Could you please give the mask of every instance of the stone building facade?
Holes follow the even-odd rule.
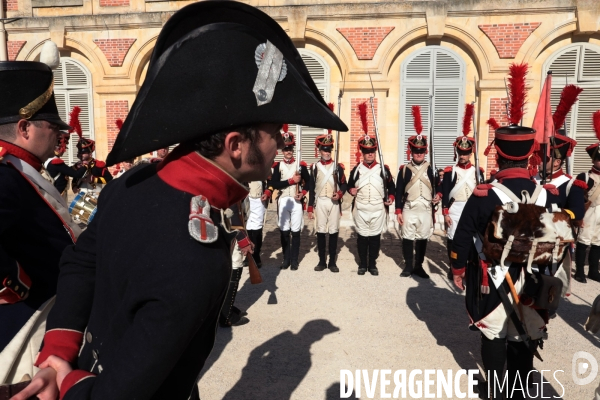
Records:
[[[414,132],[410,106],[421,104],[426,135],[432,116],[438,168],[452,163],[451,143],[461,129],[465,103],[475,102],[480,161],[488,170],[495,167],[493,153],[486,159],[482,152],[494,136],[485,123],[491,117],[505,123],[506,93],[504,79],[511,63],[525,62],[530,65],[528,103],[524,124],[531,124],[543,81],[548,70],[553,70],[553,103],[557,100],[565,81],[585,87],[579,103],[568,120],[567,131],[582,144],[574,157],[574,169],[579,172],[590,165],[582,148],[595,140],[591,125],[591,113],[600,108],[600,2],[596,0],[448,0],[444,1],[296,0],[248,0],[280,23],[297,45],[325,99],[337,105],[341,89],[341,117],[352,130],[341,136],[340,160],[349,167],[355,163],[356,140],[361,134],[357,106],[372,96],[386,164],[395,169],[406,160],[405,141]],[[74,104],[83,106],[84,132],[97,141],[97,157],[104,158],[114,142],[117,132],[115,120],[126,116],[144,79],[149,59],[160,28],[175,11],[190,3],[186,1],[128,0],[4,0],[7,17],[20,19],[7,25],[9,58],[19,60],[37,60],[43,41],[52,40],[60,47],[62,62],[56,73],[56,90],[64,115]],[[315,156],[311,140],[320,131],[305,128],[304,152],[307,159]]]

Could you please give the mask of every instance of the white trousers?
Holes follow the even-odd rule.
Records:
[[[315,221],[317,233],[328,233],[333,234],[339,232],[340,220],[340,205],[338,200],[334,201],[328,197],[318,197],[314,209],[316,217]]]
[[[452,221],[452,225],[448,226],[447,231],[447,235],[448,239],[453,240],[459,220],[464,209],[466,202],[460,202],[454,201],[449,210],[449,216]]]
[[[416,201],[408,202],[407,200],[402,213],[404,222],[402,226],[402,238],[409,240],[418,240],[429,239],[433,232],[433,226],[431,205],[422,201]]]
[[[376,236],[387,230],[387,219],[388,215],[385,209],[383,201],[379,204],[361,203],[356,202],[353,211],[353,217],[357,233],[362,236]]]
[[[293,232],[299,232],[303,225],[303,210],[302,203],[296,200],[292,197],[286,197],[288,196],[278,198],[278,209],[279,229],[283,231],[291,230]]]
[[[246,223],[246,230],[258,230],[263,228],[264,216],[266,211],[266,207],[260,198],[248,198],[250,206],[250,211]]]
[[[600,205],[595,207],[590,207],[585,214],[583,221],[584,225],[579,234],[577,241],[585,245],[591,245],[600,246]]]
[[[31,378],[40,370],[34,366],[45,332],[46,324],[46,319],[55,301],[55,297],[52,297],[39,308],[3,350],[0,354],[0,383],[12,384],[20,382],[24,374],[29,374]]]
[[[236,242],[233,249],[232,254],[232,269],[238,269],[243,267],[243,261],[244,261],[242,252],[237,242]]]

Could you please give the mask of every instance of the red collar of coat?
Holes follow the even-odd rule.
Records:
[[[242,200],[248,195],[248,190],[219,166],[195,152],[188,149],[178,147],[173,151],[157,166],[158,176],[165,182],[176,189],[189,193],[195,196],[202,195],[206,196],[211,206],[222,209],[226,209],[237,202]]]
[[[524,168],[510,168],[508,169],[502,170],[495,174],[494,178],[501,183],[505,179],[524,178],[522,179],[532,180],[528,170]]]
[[[12,155],[29,164],[39,172],[42,167],[42,163],[39,158],[28,151],[18,146],[0,139],[0,154],[8,154]]]
[[[326,161],[326,160],[321,159],[320,162],[323,165],[328,165],[332,163],[333,161],[333,159],[330,159]]]
[[[469,163],[462,165],[464,164],[457,163],[456,166],[462,169],[466,169],[464,170],[471,168],[472,165],[471,162],[467,162]]]
[[[590,171],[590,173],[600,175],[600,170],[598,170],[594,167],[592,167]]]
[[[562,170],[559,170],[557,171],[556,172],[552,174],[551,179],[554,179],[559,177],[565,174],[564,173]]]
[[[292,158],[288,160],[284,158],[282,161],[286,164],[290,165],[291,164],[295,162],[295,158],[293,156]]]
[[[363,161],[363,163],[362,164],[368,168],[371,169],[378,164],[377,161],[374,161],[370,164],[367,163]]]

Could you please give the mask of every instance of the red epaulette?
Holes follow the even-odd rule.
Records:
[[[484,197],[488,196],[488,191],[494,187],[490,184],[480,184],[474,189],[473,194],[478,197]]]
[[[448,166],[444,168],[444,173],[446,173],[451,172],[453,167],[452,166]]]
[[[340,168],[345,170],[345,168],[344,164],[340,163],[338,163],[338,166],[342,167]]]
[[[481,173],[485,173],[484,169],[481,167],[479,167]]]
[[[545,189],[549,192],[554,195],[558,195],[559,193],[559,192],[556,186],[552,184],[544,184],[543,187]]]
[[[399,167],[399,171],[401,171],[404,167],[404,165],[402,165]]]
[[[566,177],[570,179],[574,178],[569,174],[565,174]]]
[[[385,169],[386,169],[390,170],[389,166],[385,164],[384,165]]]
[[[64,161],[60,158],[55,158],[51,160],[51,164],[56,165],[64,164]]]
[[[275,168],[278,164],[279,166],[279,161],[275,161],[272,165],[272,168]]]
[[[4,147],[0,147],[0,160],[2,160],[4,156],[8,153],[8,150]]]
[[[302,166],[307,167],[307,163],[305,161],[301,161],[300,164]]]
[[[573,185],[577,186],[587,191],[588,187],[587,183],[582,181],[578,179],[577,179],[573,181]]]
[[[104,168],[106,167],[106,163],[104,161],[96,160],[95,165],[96,167],[100,168]]]

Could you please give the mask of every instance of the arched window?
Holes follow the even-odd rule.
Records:
[[[321,95],[327,103],[329,97],[330,73],[329,66],[323,58],[317,54],[311,51],[303,49],[298,50],[307,68]],[[319,135],[326,133],[326,130],[310,127],[302,126],[302,142],[301,146],[302,155],[302,159],[309,164],[316,161],[314,146],[315,138]],[[289,130],[297,137],[298,128],[296,125],[290,125]]]
[[[544,78],[547,71],[552,71],[552,79],[551,102],[554,110],[559,102],[561,91],[566,84],[574,84],[584,89],[566,119],[566,132],[568,136],[576,139],[578,143],[570,160],[569,170],[573,175],[590,169],[591,161],[584,148],[597,141],[592,125],[592,114],[600,108],[600,66],[600,47],[585,43],[570,45],[558,51],[547,60],[544,66]]]
[[[407,139],[411,136],[416,134],[412,114],[412,106],[416,105],[421,106],[423,129],[423,134],[430,138],[430,103],[432,101],[435,162],[436,167],[440,168],[453,164],[453,141],[461,132],[461,124],[464,111],[465,63],[455,52],[440,46],[428,46],[414,52],[402,63],[401,70],[400,135],[398,154],[398,166],[406,163],[406,153]]]
[[[54,72],[54,91],[58,110],[62,120],[68,123],[70,118],[69,114],[75,105],[81,107],[80,119],[84,138],[94,139],[93,114],[92,91],[91,76],[87,68],[78,61],[68,57],[61,57],[60,65]],[[63,159],[67,165],[73,165],[77,160],[76,156],[77,150],[76,145],[79,138],[76,133],[72,133],[67,150],[63,156]]]

